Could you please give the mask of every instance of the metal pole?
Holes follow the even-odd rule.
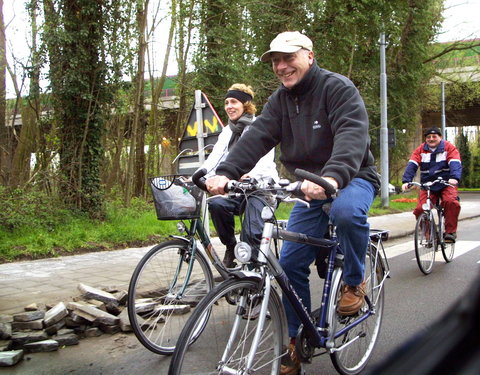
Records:
[[[385,34],[381,32],[380,37],[380,103],[381,109],[380,144],[381,179],[381,203],[383,207],[389,207],[389,195],[388,188],[389,182],[388,137],[387,112],[387,88],[386,61],[385,53],[386,47],[385,38]]]
[[[201,90],[195,90],[195,107],[196,111],[197,129],[197,138],[198,150],[199,164],[201,165],[205,162],[204,152],[205,154],[204,145],[204,140],[205,134],[204,134],[203,111],[204,106],[205,108],[205,103],[202,103],[202,94]]]
[[[199,165],[202,166],[205,160],[205,156],[204,139],[206,135],[204,131],[203,112],[203,108],[206,107],[205,103],[202,103],[202,94],[201,90],[195,90],[195,107],[196,111],[197,131],[198,156],[199,160]],[[206,196],[207,195],[203,194],[202,207],[204,214],[204,229],[207,236],[210,236],[209,216],[206,201]]]
[[[441,127],[442,133],[444,138],[447,139],[446,128],[446,124],[445,105],[445,82],[441,82]]]

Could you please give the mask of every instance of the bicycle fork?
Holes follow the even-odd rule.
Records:
[[[234,349],[234,345],[243,317],[243,311],[238,311],[234,322],[233,327],[218,369],[221,370],[221,374],[230,375],[241,375],[250,374],[253,369],[253,365],[262,334],[264,330],[264,326],[267,316],[268,302],[269,302],[271,287],[271,280],[267,275],[262,292],[262,299],[260,313],[258,317],[258,321],[253,340],[252,341],[249,352],[245,357],[245,364],[238,370],[226,366],[222,366],[223,363],[227,363]],[[243,295],[240,299],[239,306],[243,307],[239,310],[248,310],[248,295]],[[254,306],[250,306],[251,309]]]

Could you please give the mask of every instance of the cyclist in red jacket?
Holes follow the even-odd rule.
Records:
[[[402,191],[408,190],[408,185],[414,178],[419,166],[421,183],[435,180],[439,177],[441,177],[454,187],[437,184],[433,185],[431,191],[434,193],[432,197],[434,204],[438,194],[442,200],[442,205],[445,211],[445,233],[444,238],[446,242],[455,242],[460,205],[458,195],[457,186],[461,178],[462,172],[462,166],[459,152],[453,144],[447,141],[442,139],[442,134],[439,128],[433,127],[424,132],[425,142],[414,150],[406,167],[402,180]],[[417,218],[423,212],[422,206],[426,201],[426,191],[420,189],[418,203],[413,213]]]

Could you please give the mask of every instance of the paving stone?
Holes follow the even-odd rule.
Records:
[[[21,313],[17,314],[14,314],[13,317],[14,322],[28,322],[36,320],[42,319],[46,316],[44,311],[28,311],[26,312]]]
[[[114,293],[114,295],[120,305],[126,305],[128,296],[128,294],[126,291],[122,290],[121,291]]]
[[[93,299],[107,303],[110,302],[119,304],[118,303],[118,302],[114,295],[108,292],[103,291],[103,290],[91,287],[82,283],[78,284],[78,288],[87,299]]]
[[[20,347],[28,343],[40,341],[44,340],[48,338],[47,334],[43,331],[32,331],[30,332],[13,332],[12,335],[12,341],[14,346],[16,347]]]
[[[117,316],[121,313],[122,309],[118,306],[118,303],[112,303],[110,302],[106,304],[106,311],[111,314]]]
[[[99,328],[104,332],[106,333],[113,334],[117,333],[121,331],[120,325],[111,325],[99,324]]]
[[[12,340],[0,340],[0,352],[7,351],[11,349],[12,347]]]
[[[120,327],[123,332],[129,332],[133,331],[130,322],[127,309],[124,309],[120,314],[118,317],[119,317],[120,321]],[[143,323],[143,319],[139,316],[137,316],[137,320],[141,318],[141,322],[138,323],[142,324]]]
[[[57,336],[66,335],[68,335],[74,333],[74,330],[69,328],[61,328],[63,329],[59,329],[57,333]]]
[[[85,336],[88,337],[97,337],[102,335],[104,333],[97,327],[93,327],[91,328],[87,328],[89,329],[85,330]]]
[[[76,334],[72,332],[73,333],[52,336],[52,340],[53,340],[57,341],[60,347],[66,346],[77,345],[79,342],[79,338]]]
[[[53,307],[45,313],[45,315],[44,322],[46,327],[50,326],[58,322],[62,319],[66,317],[68,315],[68,311],[64,303],[60,302]]]
[[[13,322],[13,316],[11,315],[0,315],[0,323],[9,323]]]
[[[12,327],[10,322],[5,322],[7,323],[0,323],[0,339],[8,339],[11,337],[12,333]]]
[[[21,330],[42,330],[43,328],[43,319],[38,319],[40,320],[28,321],[21,321],[15,322],[15,321],[11,323],[12,326],[12,330],[16,331]]]
[[[90,322],[94,322],[109,325],[119,325],[119,318],[113,315],[98,309],[94,307],[89,306],[85,306],[79,305],[75,311],[76,314],[84,318]]]
[[[90,299],[86,301],[88,305],[90,305],[99,309],[103,311],[108,311],[107,306],[107,304],[110,304],[110,302],[107,303],[100,301],[92,299]]]
[[[74,328],[80,326],[78,325],[87,324],[90,323],[85,319],[81,317],[74,312],[71,312],[69,316],[65,318],[66,326],[70,328]]]
[[[31,303],[33,304],[29,304],[29,305],[24,307],[24,310],[27,311],[35,311],[40,310],[39,305],[36,303]]]
[[[35,342],[25,344],[23,348],[27,352],[33,353],[38,352],[47,352],[54,351],[58,350],[59,344],[57,341],[50,339],[49,339],[41,341]]]
[[[50,336],[56,334],[58,330],[62,329],[65,326],[66,322],[66,317],[58,322],[50,326],[45,328],[45,332]]]
[[[8,351],[0,352],[0,366],[6,367],[15,365],[23,358],[24,352],[23,350],[14,350],[12,351]]]

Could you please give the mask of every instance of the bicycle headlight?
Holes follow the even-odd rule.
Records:
[[[238,261],[242,263],[246,263],[250,261],[252,255],[252,251],[251,247],[248,243],[242,242],[238,242],[240,243],[237,243],[234,249],[235,256]]]
[[[186,227],[184,223],[182,222],[178,222],[176,226],[177,226],[177,229],[179,233],[184,233],[186,231]]]

